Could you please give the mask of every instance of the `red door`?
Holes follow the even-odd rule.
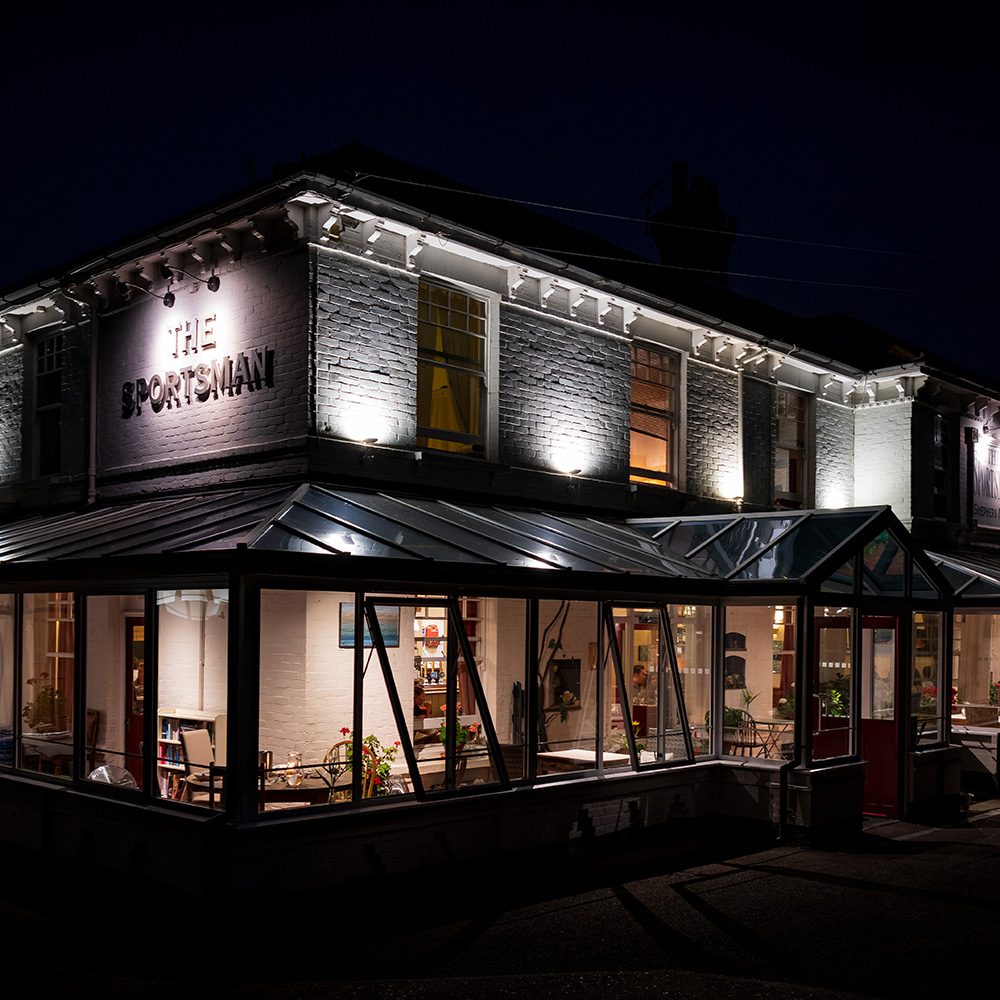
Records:
[[[866,765],[864,810],[870,814],[891,817],[898,815],[899,789],[900,713],[897,701],[899,660],[898,619],[894,616],[865,616],[862,621],[861,664],[861,712],[859,752]]]

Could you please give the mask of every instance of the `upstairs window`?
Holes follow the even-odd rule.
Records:
[[[39,342],[36,347],[35,396],[34,404],[35,410],[38,474],[42,476],[60,472],[61,466],[61,408],[63,353],[63,338],[60,333]]]
[[[485,454],[487,414],[488,301],[462,291],[421,280],[418,296],[417,427],[417,447],[480,456]]]
[[[631,357],[630,477],[630,481],[676,487],[676,414],[678,363],[676,354],[645,344],[632,344]]]
[[[805,396],[779,388],[776,400],[774,480],[774,502],[776,507],[784,509],[802,509],[806,504],[807,433]]]

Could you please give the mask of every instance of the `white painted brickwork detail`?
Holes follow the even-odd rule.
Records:
[[[0,484],[13,482],[21,478],[23,382],[24,347],[6,352],[0,358]]]
[[[417,278],[380,267],[356,259],[314,248],[312,257],[316,286],[315,329],[316,358],[314,396],[316,429],[319,434],[353,440],[376,437],[380,445],[412,447],[416,437],[416,374]]]
[[[724,487],[740,466],[739,399],[739,376],[688,358],[687,370],[687,490],[694,496],[722,496]]]
[[[853,410],[817,398],[815,420],[815,488],[816,506],[822,508],[839,508],[852,506],[854,501],[855,423]]]
[[[909,528],[911,517],[911,481],[910,474],[912,401],[905,401],[861,407],[855,411],[855,443],[854,454],[855,476],[854,505],[861,506],[889,504],[902,522]]]
[[[589,476],[623,480],[628,473],[630,385],[630,346],[625,341],[515,309],[502,307],[500,329],[499,429],[501,462],[539,468],[550,468],[568,464]]]

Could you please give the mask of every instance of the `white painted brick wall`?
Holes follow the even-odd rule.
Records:
[[[340,604],[345,602],[353,607],[354,593],[277,591],[267,590],[261,594],[261,639],[260,746],[273,752],[276,765],[284,761],[291,749],[303,753],[303,763],[320,763],[326,750],[343,738],[340,728],[353,726],[353,649],[339,647]],[[365,684],[363,735],[376,735],[385,744],[391,745],[399,738],[377,657],[370,653]],[[412,718],[413,678],[413,608],[401,608],[400,645],[387,650],[406,719]]]
[[[855,433],[854,466],[855,471],[854,504],[860,506],[889,504],[902,522],[909,528],[911,517],[911,483],[910,474],[912,401],[905,400],[859,407],[855,412]]]
[[[23,369],[25,353],[23,345],[0,355],[0,483],[14,482],[21,477],[22,444]]]
[[[821,508],[839,508],[852,506],[854,501],[855,435],[855,423],[854,410],[817,398],[815,414],[815,504]]]
[[[102,320],[98,415],[99,425],[98,458],[100,473],[124,472],[161,463],[169,467],[191,462],[213,460],[263,446],[278,446],[290,441],[304,442],[308,413],[307,391],[309,362],[307,256],[302,252],[236,265],[221,274],[223,287],[215,294],[192,281],[178,291],[175,308],[167,310],[157,301],[143,297],[128,309]],[[147,404],[140,413],[122,418],[122,383],[204,362],[208,363],[255,347],[273,350],[273,385],[189,402],[154,412]],[[198,354],[173,358],[173,326],[215,315],[216,348]],[[184,480],[173,470],[174,486]]]
[[[316,291],[315,321],[315,345],[316,357],[314,393],[315,421],[318,433],[353,440],[376,437],[381,445],[412,447],[416,437],[416,336],[418,277],[382,267],[365,260],[313,247],[312,262]]]
[[[630,348],[628,342],[507,305],[501,309],[499,406],[500,454],[502,462],[549,470],[561,464],[581,469],[584,475],[619,480],[627,479],[629,458]]]
[[[199,669],[202,622],[180,618],[161,605],[158,615],[159,639],[158,645],[159,662],[157,710],[158,714],[183,712],[195,710],[218,716],[227,714],[227,650],[229,605],[224,603],[217,615],[208,617],[204,620],[204,693],[202,698],[199,689]],[[218,595],[227,591],[216,591]]]
[[[721,496],[730,488],[737,488],[741,458],[739,398],[739,376],[689,358],[687,366],[686,393],[687,433],[687,491],[695,496]]]

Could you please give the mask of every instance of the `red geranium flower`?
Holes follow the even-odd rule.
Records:
[[[350,733],[350,728],[348,727],[342,727],[340,731],[342,735],[346,736],[346,735]]]

